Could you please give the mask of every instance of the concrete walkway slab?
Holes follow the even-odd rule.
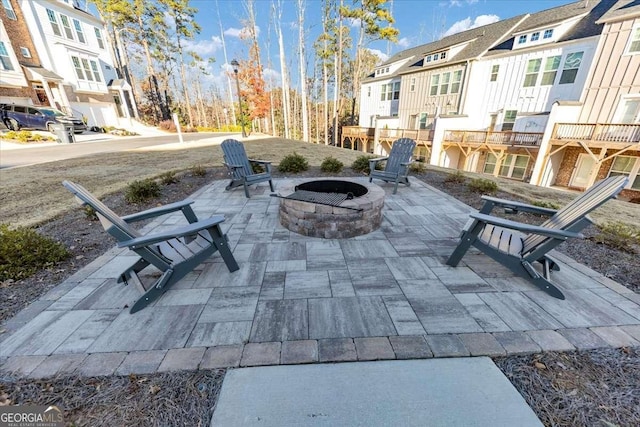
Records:
[[[315,365],[280,366],[230,370],[225,378],[217,405],[212,418],[211,426],[369,426],[495,426],[541,426],[541,423],[517,391],[489,358],[479,358],[368,362]]]

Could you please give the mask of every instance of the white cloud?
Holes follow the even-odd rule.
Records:
[[[222,41],[220,37],[216,36],[212,36],[210,40],[196,40],[198,41],[185,40],[184,46],[186,51],[193,51],[199,55],[204,57],[213,55],[216,52],[222,47]]]
[[[236,28],[230,27],[224,31],[224,35],[227,36],[239,38],[247,37],[250,35],[249,31],[247,27],[240,28]],[[255,30],[256,36],[259,36],[260,32],[260,27],[256,25]]]
[[[448,29],[444,32],[443,37],[444,37],[464,31],[474,28],[490,24],[498,21],[501,19],[496,15],[480,15],[472,21],[470,17],[456,22]]]
[[[399,39],[397,43],[399,47],[406,48],[408,48],[410,45],[411,44],[408,38],[404,37],[404,38]]]
[[[367,50],[371,53],[377,56],[383,61],[385,61],[389,59],[389,56],[381,51],[377,49],[372,49],[368,48]]]

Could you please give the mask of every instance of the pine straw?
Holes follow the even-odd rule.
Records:
[[[119,425],[152,426],[208,426],[210,422],[226,370],[214,370],[190,372],[162,373],[150,375],[135,375],[85,378],[76,376],[60,377],[44,380],[0,378],[0,405],[3,399],[9,399],[11,405],[55,405],[63,410],[65,424],[77,426],[115,426]]]
[[[640,425],[640,348],[625,348],[621,349],[603,349],[581,352],[558,353],[552,352],[542,354],[499,358],[493,360],[525,399],[543,423],[548,426],[625,426]]]

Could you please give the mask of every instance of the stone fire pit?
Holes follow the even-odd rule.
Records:
[[[382,208],[384,204],[385,191],[373,183],[364,183],[349,179],[328,179],[308,181],[301,184],[284,185],[279,188],[280,195],[286,197],[301,189],[306,192],[329,193],[328,199],[333,193],[340,200],[340,193],[346,194],[349,199],[340,202],[338,206],[334,206],[284,198],[280,198],[280,223],[286,228],[294,232],[307,236],[313,237],[341,239],[367,234],[379,228],[382,220]]]

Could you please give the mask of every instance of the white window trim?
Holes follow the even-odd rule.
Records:
[[[635,33],[640,27],[640,25],[636,25],[632,27],[630,34],[629,40],[627,40],[627,43],[624,51],[623,56],[627,56],[640,55],[640,50],[636,52],[630,52],[630,48],[633,41],[633,36]],[[639,42],[640,40],[640,36],[638,40]]]
[[[19,63],[15,54],[12,49],[12,47],[8,42],[2,41],[2,42],[7,53],[6,57],[13,68],[12,70],[4,69],[4,67],[1,67],[0,70],[2,73],[6,73],[21,74]]]
[[[27,47],[21,46],[19,47],[20,51],[23,57],[28,58],[32,58],[32,56],[29,49]],[[26,52],[26,56],[25,54]]]
[[[5,10],[7,17],[11,20],[17,20],[17,17],[15,11],[12,6],[10,0],[2,0],[2,5]]]
[[[615,157],[628,157],[635,158],[635,162],[631,169],[631,170],[627,176],[629,178],[625,188],[634,191],[640,191],[640,190],[632,188],[633,182],[637,179],[640,174],[640,158],[633,156],[627,156],[621,155]],[[615,163],[615,159],[614,158],[609,169],[608,176],[610,176],[613,167]],[[618,174],[623,174],[622,172]]]
[[[636,94],[632,94],[628,95],[622,95],[618,103],[614,116],[613,123],[621,123],[619,120],[621,116],[623,111],[623,107],[626,102],[630,100],[636,100],[640,101],[640,95]],[[640,123],[640,112],[639,112],[634,123]]]

